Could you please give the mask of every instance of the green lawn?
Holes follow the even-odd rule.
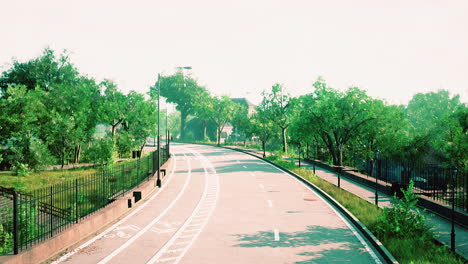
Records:
[[[39,189],[67,181],[73,179],[82,177],[88,175],[92,174],[98,171],[98,167],[95,168],[91,167],[87,167],[83,168],[76,168],[68,170],[55,170],[35,172],[28,175],[20,177],[13,173],[4,173],[0,174],[0,186],[10,188],[14,188],[19,191],[28,192],[34,190]]]

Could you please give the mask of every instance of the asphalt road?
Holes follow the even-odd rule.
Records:
[[[67,253],[54,263],[259,263],[381,263],[381,259],[345,219],[310,189],[291,176],[268,164],[249,155],[230,150],[201,145],[173,144],[171,149],[175,158],[173,170],[163,183],[163,187],[146,200],[130,214],[98,235],[83,243],[80,247]]]

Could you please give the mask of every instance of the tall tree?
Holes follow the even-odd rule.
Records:
[[[187,118],[190,115],[195,113],[195,107],[199,98],[205,98],[204,94],[208,94],[207,90],[203,87],[199,86],[195,80],[189,76],[184,76],[182,71],[179,71],[174,74],[167,76],[162,76],[155,85],[151,87],[151,95],[153,98],[157,96],[158,89],[160,89],[161,96],[165,97],[169,103],[176,103],[176,109],[181,112],[180,121],[180,135],[181,139],[185,139],[185,133]]]
[[[287,130],[290,125],[292,121],[294,108],[291,99],[288,94],[285,94],[284,91],[283,86],[279,84],[272,85],[271,93],[263,93],[263,99],[261,104],[263,104],[266,111],[265,113],[268,118],[279,127],[281,131],[282,139],[283,151],[287,153]]]
[[[319,136],[327,147],[331,155],[335,165],[341,166],[343,158],[343,151],[349,141],[358,136],[361,132],[365,125],[377,118],[374,113],[368,111],[373,103],[373,99],[367,95],[363,90],[353,87],[343,92],[328,87],[320,77],[313,85],[315,89],[313,93],[302,97],[303,103],[302,113],[303,118],[307,118],[309,122],[309,128],[314,130]]]
[[[126,109],[128,102],[127,97],[121,92],[117,89],[117,85],[113,82],[109,80],[104,80],[101,84],[104,90],[100,101],[98,113],[99,113],[101,122],[111,126],[112,138],[116,144],[116,133],[117,129],[125,120],[127,114]]]
[[[206,101],[206,106],[205,111],[213,122],[215,123],[216,127],[217,143],[219,147],[221,140],[221,135],[224,128],[227,123],[232,120],[237,109],[238,105],[233,102],[230,98],[226,96],[220,97],[211,97],[207,103]]]

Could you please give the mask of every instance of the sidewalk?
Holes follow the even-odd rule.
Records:
[[[429,224],[433,225],[432,231],[433,230],[438,241],[446,245],[450,248],[451,236],[451,223],[449,220],[433,214],[425,213]],[[375,189],[363,185],[350,180],[343,176],[340,178],[340,184],[341,188],[350,192],[372,203],[375,203]],[[468,259],[468,230],[458,225],[455,225],[456,252]],[[338,178],[336,173],[324,169],[316,166],[316,175],[321,178],[337,186]],[[378,191],[378,204],[380,208],[390,206],[392,197]],[[301,160],[301,167],[305,167],[311,170],[313,169],[311,164]],[[260,151],[251,149],[245,149],[248,151],[258,153],[261,158],[262,154]],[[298,164],[297,159],[295,164]]]

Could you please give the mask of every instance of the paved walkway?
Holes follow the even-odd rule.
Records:
[[[426,217],[429,224],[433,225],[432,229],[435,233],[438,241],[450,247],[451,235],[451,222],[445,218],[425,212]],[[375,203],[375,189],[369,187],[353,181],[347,178],[342,176],[340,180],[340,184],[341,188],[350,192],[372,203]],[[468,259],[468,230],[461,226],[455,224],[456,244],[456,252]],[[316,175],[321,178],[326,180],[332,184],[337,185],[338,179],[338,175],[335,173],[316,166]],[[386,194],[378,191],[378,205],[382,208],[390,205],[392,198]],[[305,167],[311,170],[313,169],[311,164],[301,160],[301,166]],[[249,149],[249,151],[261,152],[257,150],[253,150]],[[297,159],[295,164],[298,164]]]

